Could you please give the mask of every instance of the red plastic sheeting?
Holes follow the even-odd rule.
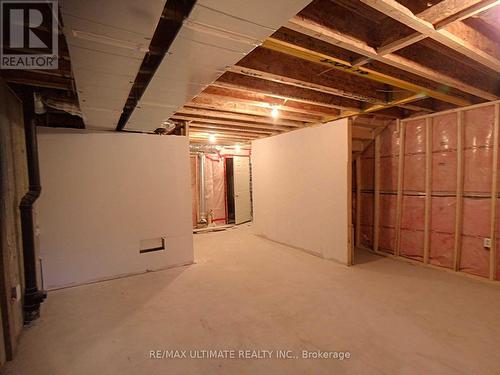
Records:
[[[205,159],[205,193],[207,216],[213,211],[213,219],[217,220],[217,224],[225,224],[225,191],[224,184],[225,180],[224,175],[224,159],[216,157],[207,157]]]

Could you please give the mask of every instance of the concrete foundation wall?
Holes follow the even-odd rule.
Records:
[[[256,231],[270,239],[309,251],[321,256],[347,264],[348,260],[348,185],[349,151],[348,124],[346,119],[327,124],[303,129],[252,142],[252,178],[253,182],[254,222]]]
[[[51,288],[81,283],[189,263],[193,262],[190,173],[188,141],[185,137],[114,133],[96,133],[66,130],[40,129],[39,134],[39,145],[42,192],[38,205],[39,216],[41,253],[43,260],[45,287]],[[166,251],[139,253],[140,249],[161,246],[161,236],[166,236]]]

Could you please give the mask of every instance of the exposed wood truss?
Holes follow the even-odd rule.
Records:
[[[171,118],[176,121],[189,121],[193,140],[208,139],[208,134],[220,134],[224,142],[243,142],[341,118],[352,117],[352,152],[360,152],[371,143],[391,119],[430,113],[497,99],[500,93],[500,31],[495,22],[500,0],[443,0],[430,3],[388,0],[315,0],[233,67],[228,67],[222,76],[189,102]]]

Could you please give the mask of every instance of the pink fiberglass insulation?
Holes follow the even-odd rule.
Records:
[[[392,121],[383,131],[380,135],[380,157],[393,156],[399,156],[400,142],[399,133],[396,122]]]
[[[424,232],[419,230],[411,230],[401,229],[400,251],[400,255],[406,257],[422,261],[423,257]]]
[[[420,259],[423,257],[424,234],[424,219],[425,197],[419,196],[403,196],[402,205],[401,231],[400,254],[411,258]]]
[[[434,117],[432,120],[432,130],[433,140],[432,144],[433,152],[438,152],[455,151],[457,148],[457,113],[451,113]]]
[[[462,248],[461,255],[460,270],[469,273],[485,277],[489,276],[489,251],[483,247],[483,239],[475,237],[462,236]]]
[[[426,150],[426,121],[422,119],[423,120],[408,121],[405,126],[405,154],[424,154]]]
[[[432,159],[432,191],[434,192],[454,194],[456,193],[457,181],[457,151],[451,151],[441,152],[433,152]]]
[[[493,152],[492,148],[473,148],[464,150],[464,194],[490,194],[491,190],[492,166],[492,158]]]
[[[407,192],[425,192],[425,172],[426,160],[425,154],[415,154],[413,155],[405,155],[404,166],[403,191]]]
[[[373,246],[373,221],[374,199],[374,195],[373,191],[374,187],[374,145],[372,144],[368,145],[361,155],[361,197],[360,208],[361,212],[360,233],[361,245],[370,248]]]
[[[394,194],[380,194],[380,212],[384,214],[380,214],[380,226],[392,228],[396,228],[396,214],[397,196]]]
[[[396,232],[395,228],[380,227],[379,230],[379,250],[384,252],[388,252],[389,253],[394,254],[394,252],[396,241]]]
[[[424,196],[403,196],[402,203],[401,229],[420,230],[424,230],[424,220],[425,198]]]
[[[217,156],[209,155],[205,158],[205,188],[206,206],[207,216],[213,211],[213,219],[219,224],[225,224],[225,200],[224,177],[224,159]]]
[[[484,248],[484,238],[489,237],[490,229],[490,210],[491,200],[488,198],[477,199],[469,198],[464,198],[463,203],[463,214],[462,241],[460,269],[466,272],[483,276],[487,276],[489,272],[489,253],[488,249]]]
[[[465,111],[463,115],[464,129],[464,170],[464,194],[491,194],[492,163],[492,158],[493,152],[492,147],[493,141],[492,137],[494,120],[494,109],[492,105],[491,107],[482,107],[475,109]]]
[[[463,122],[464,197],[463,202],[460,259],[460,271],[488,277],[490,250],[484,247],[484,239],[490,237],[491,188],[493,147],[494,105],[465,109],[461,115]],[[457,111],[431,116],[432,130],[432,191],[430,221],[430,239],[429,260],[431,264],[452,268],[454,256],[457,178],[457,170],[458,120],[460,115]],[[405,121],[405,153],[403,167],[403,195],[401,213],[400,254],[414,259],[423,260],[424,239],[425,197],[418,194],[425,193],[426,125],[426,118]],[[380,220],[378,248],[383,251],[393,252],[396,245],[396,211],[398,176],[398,169],[400,142],[397,126],[394,121],[380,135]],[[500,279],[500,198],[497,211],[497,279]]]
[[[370,189],[368,190],[373,190],[374,188],[374,158],[362,158],[361,163],[362,163],[361,172],[361,186],[363,190]]]
[[[381,191],[389,191],[393,192],[397,191],[398,179],[398,156],[385,156],[380,158],[380,187]]]
[[[380,194],[380,214],[379,245],[379,250],[394,253],[395,243],[396,212],[397,196],[394,194]]]
[[[456,208],[456,197],[432,197],[431,204],[431,227],[430,240],[429,263],[436,265],[451,268],[453,264],[454,250],[454,232]]]

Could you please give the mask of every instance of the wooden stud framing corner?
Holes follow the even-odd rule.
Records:
[[[347,193],[348,197],[347,202],[348,223],[347,228],[348,231],[347,236],[347,242],[348,246],[347,253],[348,253],[347,260],[347,265],[350,266],[354,264],[354,245],[353,236],[352,213],[352,169],[353,165],[352,154],[352,135],[351,131],[353,122],[351,118],[348,119],[347,133],[348,151],[347,149],[348,157],[347,180],[348,186]],[[360,208],[356,206],[357,211]],[[358,202],[355,203],[358,205]]]
[[[490,252],[490,265],[489,276],[490,280],[495,280],[496,272],[496,217],[497,198],[498,190],[497,182],[498,176],[498,159],[499,137],[500,106],[497,102],[494,107],[495,116],[494,120],[493,139],[493,152],[492,175],[491,201],[490,234],[491,243]]]
[[[463,111],[458,111],[457,114],[457,175],[456,198],[455,228],[454,249],[453,269],[458,272],[460,268],[461,246],[462,224],[463,206],[464,164],[463,148],[464,138]]]
[[[399,130],[400,144],[399,156],[398,167],[398,175],[397,194],[396,217],[396,241],[394,253],[395,257],[400,255],[401,231],[402,210],[403,190],[404,167],[405,149],[405,123],[398,119],[397,122],[397,126]]]
[[[425,264],[429,264],[430,242],[431,214],[432,204],[432,135],[432,128],[433,122],[432,118],[426,118],[426,162],[425,185],[425,199],[424,244],[424,253],[423,260]]]
[[[380,220],[380,145],[380,133],[375,138],[375,149],[374,172],[374,200],[373,237],[373,247],[374,251],[378,251],[379,240]]]
[[[357,156],[356,161],[356,241],[355,243],[357,247],[361,246],[361,191],[362,187],[361,180],[361,170],[362,166],[361,161],[361,156]]]

